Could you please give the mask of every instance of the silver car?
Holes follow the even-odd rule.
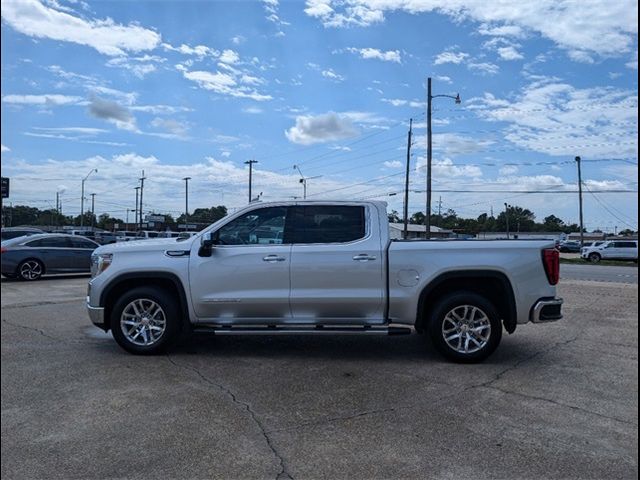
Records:
[[[11,278],[18,278],[30,281],[39,279],[43,274],[90,272],[91,253],[101,245],[82,236],[59,234],[39,234],[37,235],[25,236],[3,241],[1,247],[1,272],[4,277]]]

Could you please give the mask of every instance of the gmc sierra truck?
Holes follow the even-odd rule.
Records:
[[[559,274],[559,257],[552,241],[501,241],[457,240],[403,241],[390,239],[385,202],[304,202],[255,203],[213,224],[194,237],[137,241],[101,246],[92,255],[92,277],[88,287],[87,306],[92,323],[111,333],[120,346],[133,354],[154,354],[164,351],[184,333],[204,330],[220,334],[402,334],[415,332],[426,335],[446,358],[459,362],[479,362],[491,354],[500,343],[503,329],[512,334],[518,324],[551,322],[561,318],[562,299],[555,297]]]

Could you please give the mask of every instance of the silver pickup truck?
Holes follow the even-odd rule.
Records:
[[[503,329],[512,334],[518,324],[550,322],[561,318],[561,300],[555,296],[559,274],[559,257],[552,241],[479,241],[473,240],[391,241],[384,202],[282,202],[278,203],[255,203],[226,217],[191,238],[155,239],[106,245],[95,250],[92,259],[92,278],[88,287],[87,305],[92,323],[108,332],[109,328],[119,345],[133,354],[154,354],[165,350],[185,332],[206,330],[220,334],[402,334],[415,332],[426,335],[446,358],[460,362],[479,362],[491,354],[500,343]]]

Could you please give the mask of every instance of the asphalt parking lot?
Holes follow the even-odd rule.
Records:
[[[163,357],[134,357],[123,352],[109,336],[90,325],[83,304],[87,277],[52,278],[33,283],[2,280],[2,449],[1,472],[3,479],[61,478],[175,478],[275,479],[464,478],[638,478],[638,290],[637,283],[563,279],[558,293],[565,298],[564,320],[549,325],[521,325],[513,336],[506,335],[499,350],[482,365],[457,365],[445,362],[417,336],[387,337],[197,337]]]

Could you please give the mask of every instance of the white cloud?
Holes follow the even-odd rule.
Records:
[[[88,127],[33,127],[34,130],[51,133],[67,133],[90,136],[95,136],[102,133],[107,133],[108,130],[98,128]]]
[[[337,82],[341,82],[345,80],[345,78],[341,75],[335,72],[331,69],[326,69],[328,70],[323,70],[321,73],[323,77],[331,80]]]
[[[396,50],[383,51],[378,49],[372,48],[355,48],[351,47],[344,49],[348,52],[352,53],[357,54],[363,59],[375,59],[388,62],[401,63],[401,58],[400,51]]]
[[[25,105],[52,106],[77,105],[81,103],[84,99],[78,96],[73,96],[54,94],[28,95],[22,95],[10,94],[2,97],[2,101],[8,104]]]
[[[508,166],[504,166],[499,169],[499,174],[502,176],[508,176],[516,174],[519,170],[517,166],[513,165],[506,165]]]
[[[501,47],[497,49],[497,51],[501,59],[509,61],[514,60],[519,60],[525,57],[513,46],[508,46],[506,47]]]
[[[441,159],[432,159],[432,174],[440,181],[445,181],[449,178],[456,178],[463,177],[476,178],[481,177],[483,173],[480,167],[473,165],[456,164],[449,158],[445,157]],[[426,157],[424,156],[419,157],[415,168],[417,173],[425,176],[426,166]]]
[[[176,137],[183,138],[183,139],[187,137],[188,130],[189,126],[186,122],[181,122],[177,120],[173,119],[162,118],[156,117],[150,123],[151,126],[157,129],[163,130]]]
[[[207,46],[203,45],[197,45],[193,47],[189,45],[185,44],[181,44],[179,47],[175,47],[167,43],[163,43],[162,46],[165,50],[171,51],[175,51],[181,53],[185,55],[189,55],[199,57],[211,56],[212,57],[218,57],[220,54],[220,52]]]
[[[384,166],[388,168],[392,168],[395,169],[400,168],[404,165],[403,164],[401,161],[397,160],[392,160],[394,161],[386,161],[384,162]]]
[[[455,21],[470,20],[480,23],[479,29],[481,34],[521,37],[527,32],[535,32],[551,40],[563,49],[592,52],[604,56],[618,56],[630,51],[637,39],[638,13],[636,0],[621,0],[614,2],[606,0],[593,0],[589,2],[578,2],[571,0],[559,0],[551,2],[541,2],[537,0],[521,0],[517,2],[485,2],[474,0],[352,0],[346,1],[308,0],[305,11],[309,16],[317,18],[327,27],[367,26],[384,21],[385,12],[403,11],[414,14],[435,12],[449,16]]]
[[[239,79],[237,81],[233,74],[218,72],[214,73],[206,71],[190,71],[183,67],[178,68],[186,79],[190,80],[198,84],[202,88],[224,95],[240,98],[248,98],[257,101],[264,101],[273,99],[270,95],[262,94],[252,88],[238,84]]]
[[[3,143],[1,146],[1,152],[7,152],[11,151],[10,148],[6,147]]]
[[[229,49],[225,49],[222,53],[219,58],[220,62],[224,63],[225,64],[230,64],[232,65],[238,63],[239,59],[239,55],[234,51]]]
[[[637,158],[637,92],[609,87],[580,88],[553,79],[532,83],[510,97],[499,98],[487,93],[481,98],[470,99],[466,106],[486,120],[507,123],[503,136],[517,146],[555,156],[573,156],[580,154],[588,158]]]
[[[455,64],[459,64],[463,62],[468,58],[469,58],[469,54],[462,52],[446,51],[437,55],[434,61],[434,65],[446,64],[448,63]]]
[[[122,56],[110,59],[106,64],[109,67],[116,67],[125,69],[130,71],[138,78],[143,79],[148,74],[157,70],[157,69],[154,63],[162,63],[167,60],[158,56],[145,55],[140,57],[128,57]]]
[[[234,45],[239,45],[245,42],[246,40],[247,39],[243,36],[241,35],[237,35],[233,37],[232,38],[231,40]]]
[[[341,140],[355,136],[359,133],[354,126],[352,119],[347,116],[332,112],[316,116],[297,116],[295,125],[285,132],[285,135],[290,142],[305,145]]]
[[[126,25],[118,24],[109,18],[103,20],[87,19],[50,8],[35,0],[24,0],[18,1],[2,0],[2,18],[5,22],[16,30],[31,37],[70,42],[88,46],[105,55],[122,55],[126,52],[139,52],[153,49],[159,44],[161,39],[160,35],[156,32],[133,23]]]
[[[412,108],[425,108],[425,103],[414,100],[396,99],[392,99],[382,98],[381,101],[389,104],[395,107],[408,106]]]
[[[496,75],[499,71],[499,67],[493,63],[487,62],[471,62],[467,64],[469,70],[480,72],[483,75]]]
[[[255,106],[250,106],[252,107],[247,107],[242,109],[242,110],[244,113],[253,114],[259,114],[263,113],[263,109],[260,108]]]
[[[280,18],[278,9],[279,5],[279,0],[262,0],[264,8],[267,14],[266,19],[270,22],[277,26],[279,30],[276,34],[277,37],[285,36],[285,33],[280,29],[284,26],[290,25],[290,23],[285,21]]]

